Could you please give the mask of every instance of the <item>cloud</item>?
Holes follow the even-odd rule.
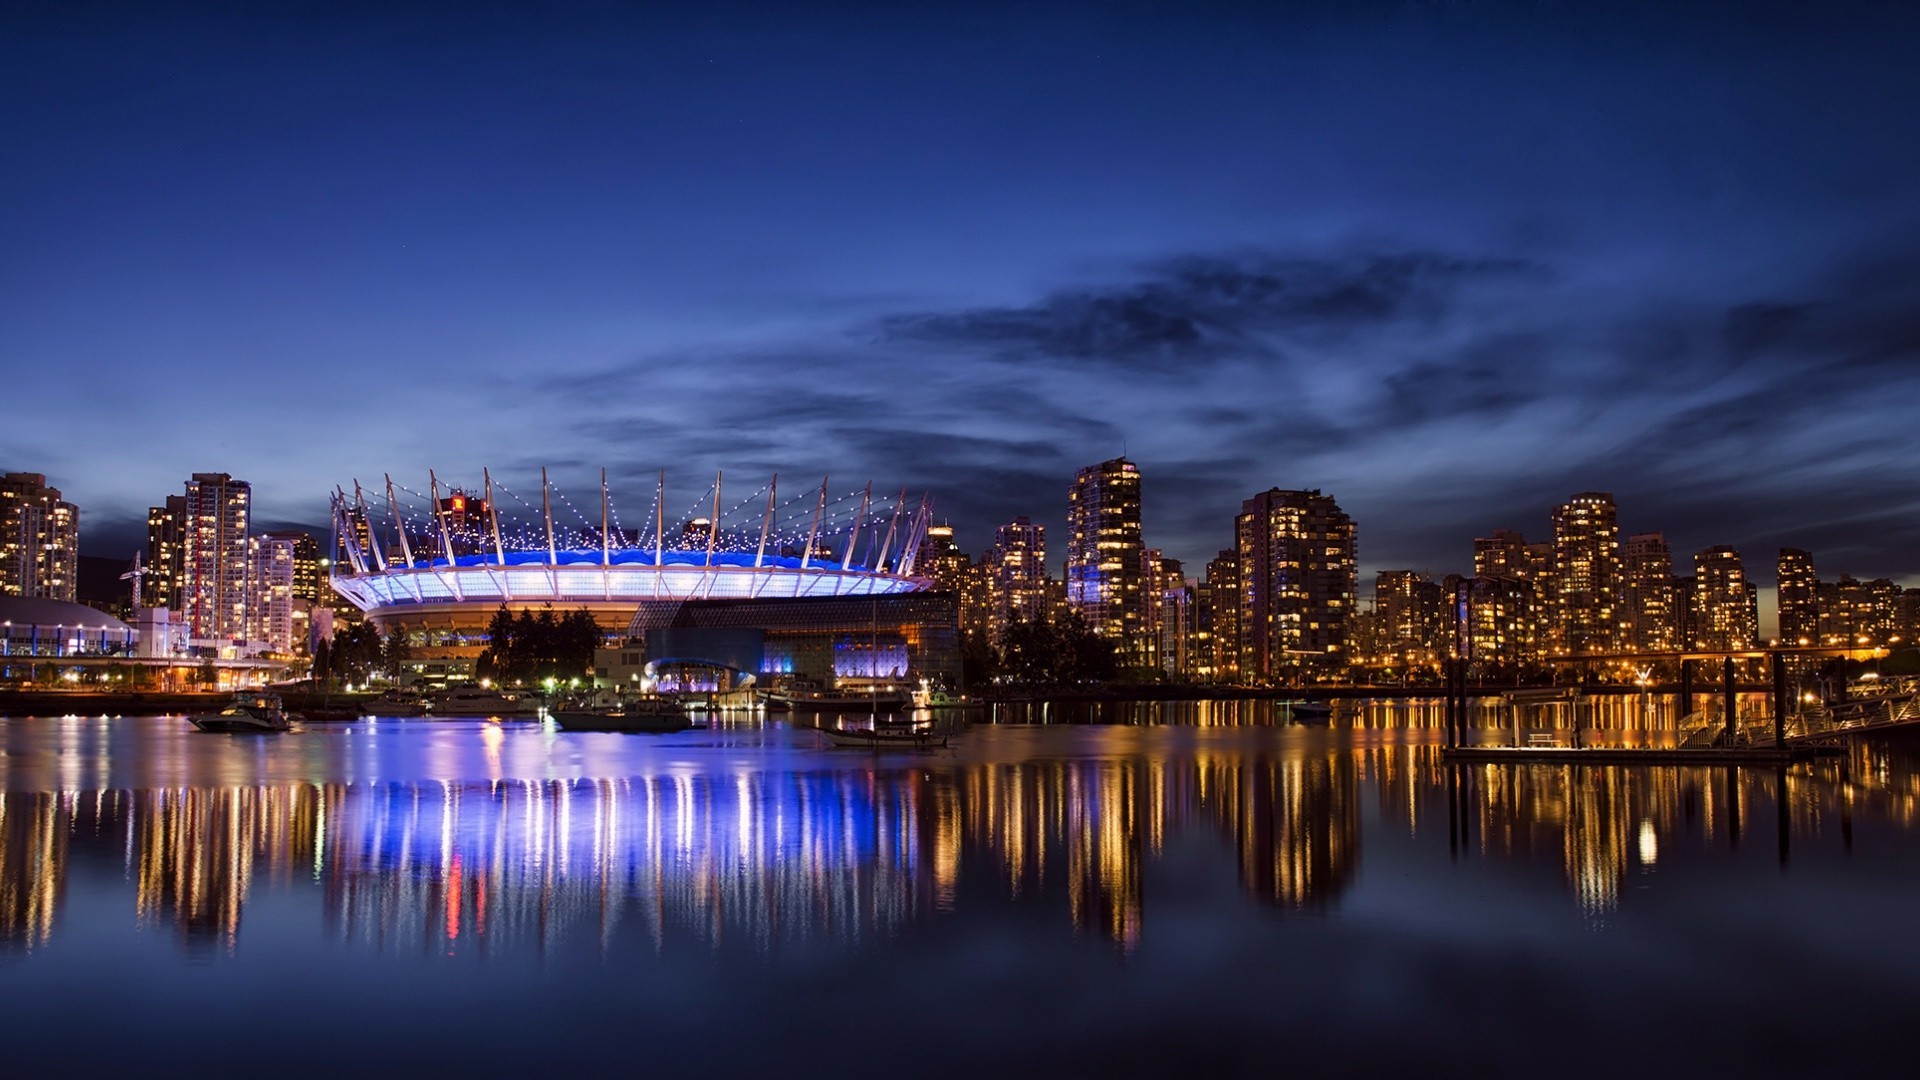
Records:
[[[1022,514],[1061,530],[1067,487],[1076,468],[1126,451],[1143,467],[1147,540],[1195,569],[1228,541],[1239,502],[1266,487],[1320,487],[1358,519],[1364,565],[1466,570],[1473,537],[1506,525],[1544,536],[1550,506],[1577,490],[1615,490],[1629,531],[1667,531],[1678,552],[1734,542],[1758,567],[1781,542],[1824,546],[1858,573],[1897,572],[1914,529],[1901,518],[1918,476],[1892,433],[1911,429],[1904,404],[1920,386],[1920,257],[1867,259],[1770,295],[1730,295],[1718,302],[1586,287],[1573,267],[1470,253],[1416,250],[1304,256],[1283,251],[1185,254],[1136,266],[1107,285],[1054,289],[1025,304],[848,315],[850,321],[653,354],[527,386],[558,484],[609,465],[617,501],[649,503],[658,468],[669,469],[670,503],[723,468],[750,489],[776,470],[800,491],[804,476],[929,491],[970,550],[984,549],[995,526]],[[502,461],[495,477],[522,486],[539,461]]]
[[[1428,251],[1331,258],[1282,257],[1268,254],[1184,256],[1147,267],[1141,280],[1126,284],[1056,291],[1032,305],[896,315],[880,321],[882,342],[982,351],[1001,360],[1028,365],[1057,361],[1160,375],[1181,375],[1230,357],[1284,360],[1289,341],[1328,344],[1376,327],[1431,324],[1448,313],[1460,291],[1477,283],[1538,275],[1543,268],[1517,260],[1456,258]]]

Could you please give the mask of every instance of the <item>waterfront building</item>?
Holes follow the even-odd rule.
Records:
[[[1037,617],[1052,617],[1052,591],[1046,572],[1046,528],[1023,515],[997,529],[994,544],[983,560],[989,571],[990,589],[988,627],[990,637],[997,642],[1002,638],[1008,625],[1016,619],[1031,620]]]
[[[1134,462],[1117,457],[1079,470],[1069,491],[1067,556],[1065,580],[1067,604],[1083,619],[1091,631],[1114,642],[1123,665],[1152,665],[1155,637],[1147,632],[1149,591],[1144,580],[1146,565],[1141,525],[1141,476]]]
[[[1709,649],[1744,649],[1753,647],[1758,639],[1756,591],[1746,577],[1740,555],[1732,547],[1721,545],[1699,551],[1694,558],[1695,573],[1691,599],[1693,610],[1693,647]]]
[[[1239,567],[1237,551],[1223,550],[1207,563],[1196,601],[1196,648],[1200,650],[1200,662],[1206,666],[1205,677],[1210,681],[1223,684],[1235,682],[1239,672]]]
[[[251,506],[251,485],[224,473],[195,473],[187,483],[182,505],[181,609],[193,637],[200,639],[232,639],[246,636],[250,562],[249,529]]]
[[[959,606],[959,625],[964,634],[986,634],[990,632],[989,622],[991,593],[983,566],[977,565],[956,543],[954,529],[950,523],[929,526],[919,559],[921,573],[930,580],[933,589],[954,594]]]
[[[1151,606],[1155,653],[1160,670],[1169,676],[1185,679],[1193,675],[1195,638],[1194,588],[1185,578],[1183,566],[1179,560],[1164,557],[1157,549],[1149,549],[1147,566],[1150,595],[1155,602]]]
[[[291,544],[292,574],[292,595],[295,600],[303,600],[313,604],[330,604],[335,595],[328,583],[327,565],[320,542],[310,533],[297,530],[266,531],[263,535],[267,538]]]
[[[1542,621],[1538,614],[1539,595],[1531,582],[1511,577],[1477,575],[1465,582],[1450,578],[1448,592],[1455,595],[1462,585],[1466,587],[1467,659],[1481,672],[1510,677],[1522,669],[1537,663],[1542,654],[1541,633]]]
[[[1271,490],[1246,500],[1236,520],[1236,548],[1239,567],[1239,666],[1242,677],[1270,681],[1303,669],[1311,673],[1335,672],[1346,665],[1349,625],[1355,610],[1356,580],[1355,524],[1330,497],[1317,490]]]
[[[1628,632],[1624,645],[1634,651],[1668,651],[1677,648],[1679,622],[1673,609],[1673,567],[1671,551],[1663,533],[1632,534],[1626,541],[1624,559],[1624,609]]]
[[[1610,492],[1584,492],[1553,509],[1553,560],[1545,591],[1551,616],[1550,635],[1551,652],[1567,655],[1616,651],[1622,644],[1625,636],[1622,600],[1622,564],[1616,504]]]
[[[1818,578],[1812,555],[1801,549],[1781,548],[1777,558],[1777,603],[1779,640],[1785,644],[1818,644],[1820,639],[1818,596]]]
[[[1903,597],[1902,590],[1889,579],[1858,580],[1849,575],[1841,575],[1836,582],[1819,582],[1816,587],[1820,642],[1826,645],[1860,645],[1883,646],[1899,635]]]
[[[74,602],[77,598],[79,511],[75,505],[64,500],[59,489],[48,486],[45,475],[32,473],[7,473],[0,476],[0,595]]]
[[[1453,627],[1452,611],[1447,590],[1424,574],[1413,570],[1378,571],[1374,584],[1374,640],[1365,652],[1373,662],[1405,672],[1415,669],[1435,669],[1449,652]]]
[[[295,622],[296,541],[283,533],[249,538],[248,559],[245,640],[263,644],[273,654],[291,655],[302,636],[296,637]]]
[[[143,607],[182,611],[186,538],[187,502],[184,496],[166,496],[162,505],[149,508],[147,518],[147,538],[144,574],[141,584]]]

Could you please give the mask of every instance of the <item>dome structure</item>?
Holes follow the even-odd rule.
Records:
[[[108,631],[130,633],[133,629],[129,624],[109,614],[85,605],[43,597],[0,596],[0,622],[17,627],[35,626],[50,629],[64,628],[69,630]]]
[[[138,632],[120,619],[85,605],[41,597],[0,596],[0,666],[12,658],[57,658],[122,657],[131,655],[137,646]]]

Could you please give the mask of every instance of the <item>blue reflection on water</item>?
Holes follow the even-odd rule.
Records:
[[[1788,770],[1446,766],[1420,723],[1324,730],[1265,727],[974,728],[952,752],[885,754],[826,750],[810,732],[747,723],[661,738],[563,734],[537,724],[377,722],[266,740],[194,736],[178,720],[0,721],[0,936],[13,1016],[46,1037],[19,1046],[18,1061],[126,1069],[212,1043],[276,1057],[276,1069],[495,1070],[628,1061],[639,1037],[660,1065],[811,1070],[839,1054],[848,1014],[936,1011],[965,1043],[903,1023],[861,1035],[862,1052],[911,1054],[916,1069],[940,1074],[1042,1061],[1055,1070],[1266,1072],[1277,1053],[1300,1069],[1456,1066],[1522,1072],[1572,1039],[1634,1037],[1660,1064],[1790,1069],[1826,1048],[1822,1023],[1893,1032],[1916,949],[1905,929],[1920,873],[1914,758],[1898,747],[1862,746],[1844,760]],[[243,1032],[205,1002],[234,993],[286,1002]],[[495,1037],[504,1017],[546,1033],[503,1048]],[[1866,1033],[1849,1043],[1849,1063],[1873,1062],[1881,1043]],[[1713,1025],[1681,1023],[1708,1001]],[[1788,1006],[1809,1024],[1771,1023]]]

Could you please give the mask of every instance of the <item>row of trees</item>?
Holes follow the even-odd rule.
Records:
[[[1021,687],[1075,687],[1112,681],[1121,673],[1114,643],[1093,633],[1082,618],[1072,612],[1051,620],[1044,612],[1030,619],[1017,616],[1009,622],[997,646],[980,635],[969,635],[963,643],[963,662],[968,685],[996,682]]]
[[[527,610],[514,614],[502,604],[488,626],[489,646],[479,659],[475,674],[502,682],[536,683],[550,677],[561,680],[585,676],[593,663],[594,653],[604,636],[595,618],[583,608],[557,616],[550,606],[535,614]]]
[[[383,638],[373,624],[364,622],[337,630],[331,641],[320,640],[313,655],[312,674],[315,679],[330,682],[366,683],[376,672],[396,681],[409,655],[405,635],[396,627]]]

